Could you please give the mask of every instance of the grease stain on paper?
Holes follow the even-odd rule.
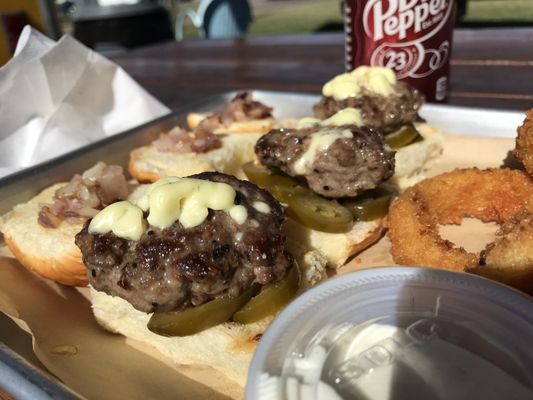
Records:
[[[75,346],[70,344],[61,344],[63,345],[59,345],[55,346],[50,350],[52,354],[59,355],[68,356],[72,356],[77,355],[79,349]]]

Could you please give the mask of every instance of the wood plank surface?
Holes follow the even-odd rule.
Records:
[[[319,93],[324,82],[344,70],[344,36],[340,33],[259,37],[235,40],[191,40],[179,43],[167,43],[151,46],[115,56],[113,59],[153,95],[172,109],[177,109],[182,105],[222,91],[245,89],[264,89]],[[449,104],[502,109],[525,110],[533,105],[533,28],[455,29],[451,67]]]

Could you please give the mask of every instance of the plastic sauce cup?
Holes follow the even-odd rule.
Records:
[[[384,267],[365,270],[336,277],[302,294],[275,319],[263,336],[253,358],[249,371],[246,395],[247,400],[282,399],[363,399],[367,400],[384,399],[469,399],[533,399],[533,298],[500,284],[474,275],[427,268],[403,267]]]

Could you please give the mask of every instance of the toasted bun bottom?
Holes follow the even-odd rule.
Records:
[[[315,265],[319,268],[320,263],[325,260],[329,268],[338,268],[345,264],[349,259],[362,251],[380,239],[383,233],[384,229],[383,219],[361,222],[356,222],[351,230],[345,233],[329,233],[312,230],[297,222],[289,218],[283,227],[283,232],[287,238],[287,248],[307,270]],[[313,248],[314,254],[308,251]],[[316,253],[322,257],[316,258]],[[315,256],[312,260],[311,255]]]
[[[231,322],[224,323],[196,334],[184,337],[166,337],[158,335],[148,330],[147,325],[151,315],[134,309],[126,300],[97,291],[91,288],[91,297],[93,312],[98,323],[107,330],[147,344],[153,347],[176,364],[187,365],[208,365],[222,372],[229,378],[244,387],[251,358],[261,335],[270,322],[272,318],[265,319],[256,323],[244,325]]]
[[[3,233],[6,244],[22,265],[29,269],[46,278],[54,280],[67,285],[83,286],[87,284],[86,269],[82,261],[81,252],[74,242],[74,236],[81,230],[85,220],[80,218],[69,218],[64,220],[58,228],[45,228],[38,223],[39,203],[50,203],[56,190],[65,185],[64,183],[58,183],[46,189],[28,202],[17,206],[10,212],[0,218],[0,229]]]
[[[395,173],[390,181],[395,184],[402,190],[417,183],[426,177],[425,172],[437,159],[442,152],[443,135],[441,130],[426,123],[415,123],[416,127],[425,140],[414,143],[400,149],[396,152],[395,159]]]
[[[259,134],[248,134],[246,135],[229,135],[222,138],[223,144],[221,148],[200,154],[192,153],[177,154],[170,152],[160,152],[152,145],[140,147],[131,152],[128,167],[130,174],[140,182],[153,182],[165,176],[176,176],[183,177],[207,171],[217,171],[243,178],[242,165],[255,159],[254,146],[260,136]]]

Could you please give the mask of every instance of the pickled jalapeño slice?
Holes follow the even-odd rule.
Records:
[[[356,221],[371,221],[385,216],[388,212],[389,206],[397,191],[392,185],[382,183],[382,184],[375,189],[370,190],[353,199],[345,200],[343,204],[352,214]]]
[[[323,198],[291,177],[270,172],[265,168],[256,165],[252,162],[243,165],[243,169],[249,180],[257,185],[270,191],[275,198],[288,206],[288,214],[308,227],[319,231],[335,233],[347,232],[352,228],[353,222],[353,218],[349,210],[342,206],[336,201]]]
[[[396,150],[418,141],[423,140],[423,138],[414,125],[415,124],[408,124],[401,127],[397,130],[385,136],[385,141],[391,148]]]
[[[274,314],[289,302],[297,293],[299,286],[299,275],[298,268],[295,264],[284,280],[272,284],[266,285],[261,292],[254,297],[242,308],[233,315],[233,320],[245,324],[252,323]]]
[[[163,336],[186,336],[194,334],[229,320],[233,314],[249,302],[253,295],[257,292],[258,288],[254,285],[241,294],[238,298],[217,298],[201,305],[181,310],[166,312],[155,312],[150,319],[147,326],[150,331]]]

